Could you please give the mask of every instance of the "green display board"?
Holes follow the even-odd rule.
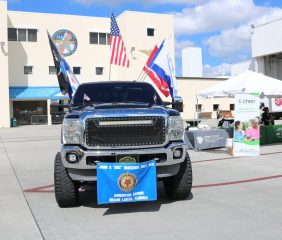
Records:
[[[282,142],[282,125],[272,125],[270,126],[261,126],[260,131],[260,137],[261,145],[265,144],[276,143]]]

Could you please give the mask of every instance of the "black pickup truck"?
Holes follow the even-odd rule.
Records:
[[[170,199],[184,199],[189,196],[192,186],[192,171],[191,164],[184,138],[184,130],[183,121],[180,114],[183,108],[183,103],[181,97],[174,97],[172,103],[163,102],[159,95],[151,84],[143,82],[131,82],[111,81],[81,84],[75,93],[70,105],[70,110],[66,114],[63,121],[61,142],[62,140],[61,150],[56,154],[54,171],[55,185],[55,194],[57,202],[60,207],[68,207],[78,205],[79,197],[79,188],[84,184],[93,184],[96,180],[96,165],[100,162],[144,162],[150,160],[156,160],[158,179],[163,180],[165,191]]]

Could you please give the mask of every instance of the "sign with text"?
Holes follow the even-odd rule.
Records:
[[[260,137],[260,132],[259,121],[260,115],[259,108],[260,102],[258,94],[253,94],[235,94],[235,113],[234,132],[233,136],[234,156],[255,156],[259,155]]]
[[[118,203],[131,202],[148,201],[152,201],[157,199],[157,187],[156,168],[156,164],[154,160],[142,163],[97,163],[97,190],[98,204]]]

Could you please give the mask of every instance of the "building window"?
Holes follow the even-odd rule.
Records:
[[[56,74],[56,67],[54,66],[49,66],[49,74]]]
[[[90,44],[98,44],[98,33],[94,32],[90,32]]]
[[[213,111],[217,111],[219,108],[219,104],[213,104]]]
[[[154,36],[155,30],[154,28],[147,28],[147,36]]]
[[[26,29],[8,28],[8,41],[20,41],[37,42],[37,29]]]
[[[102,45],[106,45],[107,42],[106,33],[99,33],[99,44]]]
[[[202,104],[196,104],[196,108],[195,106],[197,112],[201,112],[202,110]]]
[[[108,33],[101,33],[95,32],[91,32],[89,33],[90,39],[90,44],[108,45],[110,44],[110,34]]]
[[[35,29],[29,29],[27,30],[28,32],[28,41],[31,42],[37,42],[37,30]]]
[[[73,73],[77,75],[80,75],[81,71],[81,67],[73,67]]]
[[[8,41],[17,41],[17,29],[15,28],[8,28]]]
[[[31,66],[24,66],[24,74],[32,74],[33,72],[33,67]]]
[[[26,29],[18,29],[18,41],[26,41]]]
[[[235,109],[235,105],[234,104],[230,104],[230,111],[234,111]]]
[[[96,67],[96,75],[103,75],[103,67]]]

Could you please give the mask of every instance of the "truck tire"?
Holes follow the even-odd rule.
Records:
[[[180,164],[180,168],[178,173],[174,176],[167,178],[164,179],[164,186],[167,197],[174,200],[180,200],[188,198],[191,192],[192,186],[192,168],[190,158],[188,154],[186,152],[186,156],[184,161]]]
[[[78,203],[78,186],[69,176],[66,169],[63,165],[61,157],[61,155],[58,151],[55,158],[54,171],[54,178],[55,194],[56,200],[59,206],[59,207],[63,208],[68,207],[73,207],[77,205]]]

